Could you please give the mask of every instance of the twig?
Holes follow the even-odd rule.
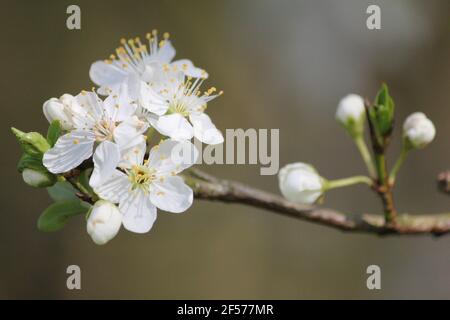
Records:
[[[396,225],[385,225],[384,217],[381,215],[367,214],[357,215],[346,214],[330,209],[314,206],[296,204],[285,199],[280,196],[256,189],[246,185],[236,182],[214,178],[214,182],[209,182],[198,178],[200,170],[196,169],[196,173],[185,175],[185,181],[193,188],[196,198],[205,200],[244,204],[299,219],[308,221],[341,230],[346,231],[365,233],[372,233],[380,235],[394,234],[398,235],[413,234],[422,234],[441,235],[446,233],[450,233],[450,213],[423,215],[415,215],[403,214],[397,215]]]

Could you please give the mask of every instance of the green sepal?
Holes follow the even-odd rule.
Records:
[[[15,128],[10,128],[18,140],[24,152],[32,156],[41,157],[50,147],[50,146],[46,139],[40,134],[36,132],[30,132],[26,133],[19,130]]]
[[[50,125],[47,132],[47,142],[49,143],[50,147],[53,147],[60,136],[61,134],[61,126],[59,120],[54,120]]]

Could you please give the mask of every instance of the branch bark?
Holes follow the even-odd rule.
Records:
[[[398,235],[428,234],[437,236],[450,233],[450,213],[420,215],[398,214],[395,225],[386,226],[383,215],[367,214],[345,214],[335,210],[314,206],[297,204],[289,201],[280,196],[270,193],[233,181],[219,179],[196,169],[190,169],[188,174],[184,176],[185,180],[193,189],[196,198],[211,201],[219,201],[227,203],[238,203],[266,210],[283,215],[319,224],[344,231],[385,235],[391,234]]]

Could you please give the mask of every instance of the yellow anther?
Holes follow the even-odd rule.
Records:
[[[73,140],[73,144],[77,145],[78,143],[79,145],[79,140],[75,139]]]
[[[126,44],[126,39],[125,38],[121,38],[120,41],[121,44],[124,45]]]
[[[167,40],[170,36],[171,35],[167,32],[166,31],[163,35],[163,38]]]

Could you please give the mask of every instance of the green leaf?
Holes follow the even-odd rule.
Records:
[[[19,172],[23,172],[23,170],[27,168],[39,171],[47,171],[47,169],[42,165],[42,161],[41,157],[32,156],[28,154],[24,153],[21,157],[17,165],[17,169]]]
[[[65,181],[63,182],[57,182],[54,186],[47,188],[47,190],[51,198],[55,201],[75,200],[79,200],[78,199],[76,195],[76,191],[72,186],[71,184]]]
[[[41,215],[38,220],[37,225],[39,230],[47,232],[53,232],[59,230],[64,227],[70,217],[80,214],[86,213],[89,209],[90,206],[78,200],[72,200],[68,201],[63,201],[54,203],[47,208]]]
[[[15,128],[10,128],[18,140],[24,152],[32,156],[39,157],[43,155],[50,147],[50,146],[46,139],[40,134],[36,132],[32,132],[26,133],[19,130]]]
[[[385,137],[390,135],[393,129],[394,115],[394,111],[395,107],[394,102],[392,98],[389,94],[387,85],[383,83],[376,97],[375,101],[375,105],[376,117],[375,115],[376,126],[380,134]]]
[[[51,148],[52,147],[53,147],[61,134],[61,126],[59,120],[54,120],[50,125],[47,132],[47,140]]]

